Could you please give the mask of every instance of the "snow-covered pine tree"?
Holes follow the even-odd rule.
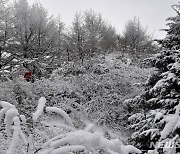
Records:
[[[156,69],[155,73],[148,78],[146,85],[145,92],[139,96],[136,96],[135,98],[124,101],[127,110],[133,107],[133,112],[129,118],[130,128],[135,131],[132,135],[130,139],[136,147],[146,150],[154,150],[148,153],[171,154],[175,154],[179,150],[180,146],[180,139],[179,135],[180,131],[180,119],[179,115],[180,105],[180,52],[177,47],[179,43],[179,39],[175,39],[172,41],[173,38],[180,38],[180,33],[178,32],[178,28],[180,31],[180,26],[178,22],[177,22],[180,18],[180,5],[176,5],[177,16],[173,18],[173,25],[171,22],[169,29],[166,31],[168,32],[166,37],[164,40],[168,45],[165,50],[160,52],[152,57],[147,59]]]
[[[180,7],[180,1],[179,4],[172,5],[172,7],[175,11],[177,14],[177,16],[173,17],[171,17],[167,18],[168,24],[167,22],[167,26],[170,27],[166,29],[162,29],[167,32],[167,37],[166,35],[165,39],[159,40],[157,40],[162,46],[163,47],[170,49],[180,49],[180,34],[179,36],[180,30],[180,11],[179,13]]]

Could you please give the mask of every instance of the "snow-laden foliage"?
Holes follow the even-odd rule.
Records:
[[[132,99],[127,100],[124,102],[126,107],[132,114],[129,118],[130,124],[131,122],[130,128],[136,131],[131,135],[131,141],[138,147],[141,149],[155,149],[154,153],[158,151],[161,153],[167,154],[169,153],[173,154],[178,151],[179,137],[180,120],[179,113],[180,100],[179,102],[180,94],[180,62],[180,51],[174,50],[169,50],[165,51],[162,51],[158,54],[154,55],[152,58],[146,59],[151,62],[153,66],[157,68],[156,72],[151,76],[148,79],[146,83],[146,88],[143,94]],[[172,144],[170,149],[167,148],[166,143]],[[161,143],[161,146],[151,146],[155,144]]]
[[[59,114],[65,119],[66,119],[67,122],[69,126],[74,127],[73,123],[72,123],[71,119],[66,112],[59,108],[55,107],[46,107],[46,111],[49,112],[54,112]]]
[[[121,111],[123,101],[130,96],[134,96],[141,92],[141,88],[134,85],[135,83],[144,81],[149,73],[150,73],[150,69],[139,68],[139,67],[123,63],[120,58],[118,54],[109,54],[105,56],[105,60],[101,59],[97,62],[97,61],[92,65],[88,67],[88,71],[87,70],[87,65],[83,66],[84,68],[86,71],[81,71],[84,72],[79,74],[73,75],[76,73],[63,73],[63,69],[57,70],[53,73],[52,83],[62,82],[62,78],[67,80],[65,83],[70,80],[69,90],[71,87],[71,92],[67,92],[65,97],[71,98],[73,97],[75,101],[83,105],[85,109],[88,114],[88,118],[95,121],[99,124],[103,124],[107,125],[116,129],[120,129],[122,125],[123,117],[120,113]],[[69,72],[75,72],[78,70],[77,67],[68,68]],[[65,76],[64,74],[70,74]]]
[[[44,144],[41,148],[42,150],[37,154],[61,154],[73,152],[73,153],[80,152],[84,154],[95,153],[104,153],[123,154],[127,154],[135,152],[136,154],[141,153],[141,151],[134,147],[129,145],[125,146],[120,140],[116,138],[110,139],[105,138],[102,132],[98,132],[94,127],[91,127],[91,129],[77,130],[72,131],[65,134],[61,134],[52,138],[46,142]]]
[[[37,121],[38,117],[40,117],[43,113],[44,107],[45,109],[46,99],[43,97],[42,96],[39,100],[39,101],[36,112],[34,113],[33,114],[33,121]]]
[[[167,32],[166,38],[165,36],[165,39],[159,40],[158,41],[162,46],[163,47],[170,49],[177,50],[179,50],[180,48],[180,21],[179,23],[180,19],[180,5],[179,3],[172,6],[172,7],[176,12],[178,14],[174,17],[170,17],[167,19],[168,23],[167,26],[169,27],[163,30]]]
[[[18,153],[29,154],[36,154],[34,153],[43,154],[61,154],[80,153],[84,154],[97,153],[125,154],[134,153],[140,154],[141,152],[140,150],[130,145],[124,145],[117,135],[116,135],[110,131],[105,131],[101,128],[99,128],[92,124],[86,123],[86,127],[83,129],[79,129],[75,128],[68,114],[60,108],[54,107],[50,107],[46,106],[46,99],[43,97],[41,97],[38,102],[37,109],[32,115],[34,120],[32,122],[34,126],[33,127],[32,134],[25,134],[22,125],[24,120],[22,115],[20,116],[15,106],[7,102],[3,101],[0,102],[1,108],[2,106],[1,114],[3,113],[5,116],[4,121],[6,125],[5,130],[6,134],[10,136],[11,142],[6,150],[6,154],[14,154]],[[54,112],[61,116],[57,122],[54,118],[50,120],[48,117],[51,116],[46,113],[48,112]],[[33,140],[36,138],[35,133],[39,133],[39,139],[44,141],[39,144],[37,140]],[[4,154],[4,152],[2,149],[1,153]],[[4,109],[8,109],[5,113]],[[37,121],[40,122],[41,125],[38,124]],[[64,119],[66,122],[61,121]]]
[[[20,141],[24,141],[22,142],[27,145],[27,141],[23,132],[21,129],[21,121],[24,121],[20,118],[23,117],[19,115],[18,111],[15,107],[15,106],[9,103],[4,101],[0,101],[0,105],[2,109],[0,111],[0,119],[5,119],[4,120],[5,126],[5,133],[6,133],[8,137],[12,137],[9,148],[6,150],[6,154],[14,154],[14,150],[19,146]],[[2,120],[0,121],[3,122]]]
[[[47,100],[48,100],[46,105],[50,106],[59,107],[69,114],[76,126],[83,126],[82,121],[87,118],[92,121],[98,124],[104,124],[116,129],[121,129],[122,125],[121,123],[126,124],[126,121],[123,120],[124,115],[120,114],[123,106],[122,102],[126,99],[130,97],[134,96],[142,92],[142,88],[134,83],[144,82],[151,70],[151,69],[140,68],[137,66],[127,64],[122,61],[120,56],[121,54],[114,53],[112,54],[107,54],[105,59],[98,57],[84,64],[83,66],[72,62],[68,63],[64,63],[59,69],[53,71],[50,79],[46,79],[38,80],[34,83],[30,83],[23,80],[23,76],[19,76],[15,81],[10,83],[6,82],[0,85],[0,89],[2,92],[0,95],[0,99],[17,104],[18,111],[22,114],[24,114],[28,117],[31,112],[36,110],[37,102],[36,100],[40,97],[46,96]]]
[[[141,95],[137,96],[133,99],[129,99],[124,102],[127,110],[131,112],[131,116],[129,117],[130,127],[132,129],[135,131],[131,137],[131,142],[141,149],[148,150],[152,150],[148,152],[150,154],[154,153],[159,154],[174,154],[179,152],[179,139],[180,141],[179,132],[180,124],[179,120],[180,92],[180,65],[179,36],[180,24],[179,26],[180,12],[180,5],[179,4],[171,6],[176,12],[178,16],[168,18],[169,23],[167,24],[169,28],[165,30],[167,32],[167,36],[162,40],[158,40],[159,42],[165,50],[160,52],[156,54],[152,57],[147,59],[146,61],[152,64],[156,69],[155,73],[149,77],[146,83],[146,87],[145,92]]]
[[[12,82],[6,81],[8,82],[0,82],[0,100],[4,100],[8,102],[15,102],[16,104],[15,94],[13,92],[13,86]]]
[[[88,132],[92,135],[97,131],[91,132],[85,129],[88,120],[89,121],[100,126],[112,128],[118,130],[125,127],[127,123],[127,118],[125,120],[122,108],[123,106],[122,102],[127,98],[128,98],[142,92],[142,88],[134,84],[144,81],[152,69],[145,69],[122,62],[118,54],[107,54],[105,58],[98,57],[80,67],[80,64],[70,63],[66,63],[62,65],[63,66],[53,72],[50,79],[45,79],[37,80],[33,83],[27,82],[23,80],[23,76],[20,76],[10,81],[0,84],[0,88],[2,92],[0,95],[1,100],[4,100],[8,102],[12,102],[20,115],[21,128],[26,136],[23,138],[26,138],[28,145],[20,142],[14,153],[21,154],[22,151],[28,151],[28,154],[38,152],[43,143],[60,134],[65,134],[78,131]],[[5,145],[0,146],[0,149],[4,149],[2,153],[4,154],[7,149],[10,145],[8,144],[11,138],[6,139],[0,136],[0,139]],[[78,148],[84,146],[79,144],[80,145],[72,145],[72,148]],[[110,140],[119,137],[115,137],[107,138],[109,143]],[[100,149],[101,146],[98,147],[102,154],[104,149]],[[129,145],[126,149],[132,149]],[[64,146],[62,150],[68,150]],[[47,150],[51,149],[48,145]],[[1,130],[0,134],[5,131]],[[6,112],[5,108],[2,112]],[[105,137],[104,135],[100,135]]]

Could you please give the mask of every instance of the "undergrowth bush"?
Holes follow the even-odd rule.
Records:
[[[1,125],[5,125],[4,130],[0,130],[0,140],[7,145],[1,144],[0,146],[1,154],[49,154],[80,153],[84,154],[97,153],[108,153],[127,154],[135,152],[137,153],[141,153],[141,151],[132,146],[128,145],[124,145],[121,140],[118,139],[119,137],[115,135],[115,134],[108,130],[104,131],[92,124],[84,121],[85,126],[81,129],[76,128],[73,122],[70,117],[63,109],[56,107],[50,107],[46,105],[47,101],[44,97],[41,97],[38,102],[35,112],[31,113],[32,125],[31,129],[28,125],[28,122],[25,116],[19,113],[18,109],[13,105],[5,101],[0,101],[0,108],[1,106],[0,115]]]
[[[48,106],[53,106],[60,107],[69,114],[70,117],[75,121],[77,126],[81,127],[83,126],[82,121],[83,118],[87,118],[97,124],[101,125],[105,125],[115,129],[121,129],[126,127],[127,119],[122,116],[121,112],[123,108],[123,101],[128,98],[136,95],[142,92],[142,88],[134,85],[135,83],[145,81],[148,75],[151,71],[151,69],[146,69],[135,66],[122,63],[116,56],[109,56],[106,60],[99,64],[95,63],[89,67],[86,63],[83,67],[74,63],[64,63],[61,68],[54,71],[49,79],[45,79],[37,80],[33,83],[24,81],[22,76],[20,76],[13,81],[15,82],[9,82],[3,83],[0,87],[3,95],[0,95],[0,99],[16,104],[21,113],[29,114],[27,113],[34,111],[37,104],[36,100],[40,97],[45,96],[48,101]],[[73,113],[76,112],[76,115]]]

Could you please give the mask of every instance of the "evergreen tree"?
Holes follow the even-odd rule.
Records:
[[[146,150],[152,149],[151,153],[175,154],[178,150],[179,141],[180,125],[180,119],[179,115],[180,105],[180,50],[171,50],[177,47],[178,42],[172,42],[167,40],[168,36],[172,36],[168,38],[179,38],[180,34],[179,32],[174,30],[174,27],[179,27],[179,23],[175,23],[168,31],[173,33],[167,33],[167,37],[162,41],[167,41],[168,45],[167,49],[156,54],[152,57],[145,60],[151,63],[156,69],[153,75],[149,77],[145,85],[146,85],[145,92],[139,96],[136,96],[135,98],[124,101],[127,112],[128,110],[131,116],[128,119],[130,123],[130,128],[135,131],[132,135],[130,139],[138,148]],[[179,19],[179,14],[177,11],[178,15],[174,19],[174,21]],[[169,46],[173,46],[170,48],[169,50]],[[168,147],[171,146],[171,148]]]
[[[162,29],[167,32],[167,37],[166,35],[165,39],[159,40],[156,41],[159,42],[162,46],[162,47],[170,49],[180,49],[180,34],[179,36],[180,32],[180,4],[175,4],[177,5],[173,5],[172,8],[176,11],[177,15],[174,17],[170,17],[167,19],[168,23],[167,26],[170,27],[166,29]]]

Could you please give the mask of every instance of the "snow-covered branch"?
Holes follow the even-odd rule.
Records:
[[[73,123],[72,123],[71,119],[67,113],[60,108],[54,107],[46,107],[46,111],[48,112],[52,112],[56,113],[60,115],[65,119],[69,126],[74,127]]]
[[[43,113],[44,107],[45,109],[46,99],[43,97],[41,97],[38,101],[38,105],[35,113],[33,113],[33,121],[36,122],[37,120]]]

